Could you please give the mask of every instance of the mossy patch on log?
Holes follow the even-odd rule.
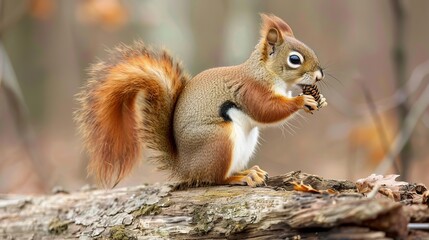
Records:
[[[136,240],[137,238],[131,235],[128,231],[124,226],[115,226],[110,229],[110,239],[115,240]]]
[[[57,234],[57,235],[62,233],[68,229],[68,227],[69,221],[62,221],[58,218],[55,218],[49,223],[48,228],[49,233],[53,234]]]
[[[156,215],[160,214],[162,210],[161,211],[161,207],[155,204],[151,204],[153,205],[145,205],[141,206],[141,208],[134,212],[133,215],[136,218],[141,216]]]

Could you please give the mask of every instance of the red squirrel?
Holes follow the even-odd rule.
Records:
[[[103,185],[116,184],[128,174],[147,150],[149,159],[158,163],[161,169],[169,170],[172,176],[186,183],[193,184],[235,184],[255,187],[264,184],[268,175],[257,166],[246,168],[258,142],[259,128],[280,125],[301,109],[311,112],[327,104],[322,95],[319,103],[310,95],[292,96],[290,89],[297,84],[312,84],[323,79],[324,75],[317,57],[313,50],[295,38],[290,26],[281,19],[273,15],[261,14],[262,24],[260,31],[261,39],[248,59],[240,65],[208,69],[191,78],[181,67],[179,62],[171,57],[165,50],[152,49],[141,42],[136,42],[131,46],[121,45],[113,51],[109,60],[100,62],[92,66],[88,83],[78,95],[78,100],[81,106],[74,114],[90,158],[88,169]]]

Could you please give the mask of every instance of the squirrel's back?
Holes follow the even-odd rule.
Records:
[[[175,113],[175,126],[197,123],[200,119],[209,122],[217,123],[222,120],[219,114],[219,108],[222,103],[232,98],[233,96],[227,84],[228,80],[234,78],[237,73],[237,66],[232,66],[228,67],[223,67],[208,69],[198,74],[189,81],[179,97]],[[176,134],[178,137],[180,134]]]

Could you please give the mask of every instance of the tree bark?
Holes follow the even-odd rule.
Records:
[[[416,236],[429,236],[426,232],[409,232],[407,228],[410,219],[429,220],[429,211],[426,205],[408,206],[386,199],[367,198],[357,192],[354,183],[347,181],[325,180],[317,176],[302,173],[298,171],[270,178],[265,187],[252,188],[245,186],[225,186],[187,187],[172,183],[139,186],[109,190],[83,190],[72,193],[61,192],[50,196],[0,196],[0,239],[94,239],[205,239],[327,239],[367,239],[412,238]],[[330,189],[338,192],[334,194],[324,194],[294,191],[294,183],[302,182],[318,190]]]

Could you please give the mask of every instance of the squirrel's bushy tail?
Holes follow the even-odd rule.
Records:
[[[148,48],[141,42],[137,42],[131,47],[122,45],[113,50],[108,62],[99,62],[91,67],[89,82],[78,96],[78,100],[81,105],[79,110],[74,114],[82,135],[85,146],[90,156],[89,173],[95,175],[98,181],[105,186],[111,185],[112,179],[115,185],[125,176],[140,159],[143,148],[152,150],[152,158],[160,162],[162,168],[171,168],[175,157],[176,147],[173,135],[173,114],[176,102],[179,95],[189,77],[183,71],[179,63],[173,60],[171,56],[164,50],[156,51]]]

